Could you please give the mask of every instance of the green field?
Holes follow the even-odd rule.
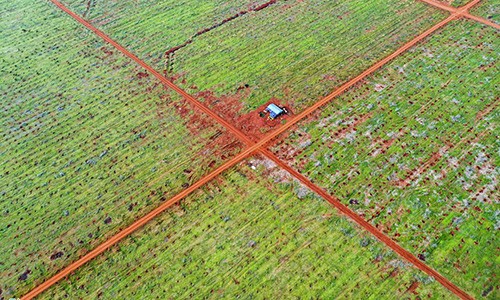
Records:
[[[500,24],[500,1],[496,0],[483,0],[478,4],[471,9],[470,12],[475,15],[483,17],[492,21],[498,24]]]
[[[0,123],[0,300],[21,296],[228,160],[244,148],[229,132],[174,93],[139,66],[48,1],[20,0],[13,2],[0,0],[0,69],[2,73]],[[500,148],[499,129],[500,31],[471,20],[462,19],[451,22],[274,140],[271,150],[281,159],[326,190],[474,298],[499,299],[498,279],[500,214],[498,208]],[[403,259],[289,176],[286,172],[261,156],[253,156],[221,175],[42,294],[43,299],[81,298],[127,299],[248,298],[283,299],[298,298],[343,299],[449,299],[454,297],[445,287]],[[118,1],[66,0],[68,6],[195,97],[203,101],[236,127],[249,128],[259,122],[244,116],[273,98],[297,114],[450,14],[417,0],[371,0],[279,0],[263,8],[267,0],[205,1]],[[470,12],[499,23],[498,1],[483,1]],[[192,39],[189,43],[167,58],[165,52]],[[469,1],[441,1],[460,7]],[[258,125],[259,135],[272,129]]]
[[[192,110],[176,97],[171,97],[159,82],[142,74],[143,70],[108,46],[61,11],[45,2],[27,0],[14,2],[2,1],[0,5],[4,10],[0,23],[0,67],[2,74],[0,124],[0,210],[2,217],[0,232],[0,289],[4,295],[19,296],[101,242],[106,238],[198,179],[241,148],[238,143],[223,147],[232,140],[222,128],[208,121],[198,124],[191,122]],[[176,113],[184,106],[185,118]]]
[[[257,298],[262,299],[319,298],[379,299],[383,298],[416,299],[417,295],[406,291],[414,283],[417,292],[421,298],[450,299],[452,295],[438,283],[397,256],[368,234],[337,214],[325,201],[314,196],[304,188],[295,183],[261,159],[252,158],[249,162],[231,170],[185,200],[179,207],[164,214],[100,257],[42,295],[49,299],[78,298],[130,299],[142,297],[168,299],[209,298]],[[301,189],[301,199],[294,194]],[[262,172],[271,173],[267,180]],[[249,165],[256,167],[255,172]]]
[[[233,0],[229,1],[215,0],[205,0],[201,1],[183,0],[150,1],[140,0],[101,1],[65,0],[61,2],[100,29],[145,61],[154,66],[158,71],[163,70],[165,62],[164,52],[171,48],[183,43],[197,32],[221,21],[241,11],[265,2],[265,0]]]
[[[328,94],[336,87],[364,70],[374,63],[392,52],[419,33],[445,17],[445,13],[427,5],[414,1],[377,0],[371,1],[356,0],[337,2],[310,0],[302,1],[280,2],[264,10],[248,15],[199,37],[191,44],[177,52],[174,62],[174,71],[187,80],[186,89],[192,93],[209,90],[214,91],[218,95],[233,95],[238,87],[249,84],[249,92],[240,99],[246,104],[243,112],[253,109],[263,104],[273,97],[284,103],[288,103],[292,111],[297,112],[310,105],[319,98]],[[191,89],[192,84],[197,88]]]
[[[494,234],[499,222],[495,192],[498,188],[498,135],[499,110],[498,105],[499,67],[497,62],[500,43],[498,31],[471,21],[460,20],[452,23],[421,44],[395,60],[354,89],[334,100],[315,116],[304,122],[273,149],[278,156],[287,161],[317,184],[324,187],[396,240],[404,247],[420,257],[465,290],[478,297],[483,294],[493,299],[497,297],[496,283],[498,259],[497,251],[498,239]]]

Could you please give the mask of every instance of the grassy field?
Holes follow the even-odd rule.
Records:
[[[143,1],[145,0],[104,1],[64,0],[63,3],[97,27],[101,29],[121,44],[160,71],[164,68],[165,59],[164,52],[171,48],[183,43],[199,31],[223,20],[241,11],[265,2],[265,0],[254,1],[250,0],[234,0],[230,1],[214,0],[195,1],[189,0]]]
[[[491,20],[492,21],[498,24],[500,24],[500,1],[496,0],[484,0],[470,10],[471,13]]]
[[[275,153],[342,200],[408,249],[476,297],[487,296],[493,299],[498,296],[495,281],[498,276],[497,238],[494,233],[499,222],[494,191],[498,189],[498,138],[499,109],[498,104],[499,69],[498,62],[499,34],[494,29],[473,22],[455,21],[423,43],[397,59],[369,78],[362,84],[335,100],[314,117],[304,122],[273,149]]]
[[[175,209],[169,211],[145,227],[44,294],[45,298],[58,299],[67,297],[128,299],[141,297],[166,299],[209,298],[319,298],[325,299],[342,298],[358,299],[405,298],[418,298],[409,289],[412,285],[420,296],[440,299],[453,297],[442,286],[398,257],[384,246],[335,212],[325,201],[313,195],[263,159],[251,158],[248,162],[226,173],[215,182],[210,184],[189,197]],[[294,194],[300,189],[300,199]]]
[[[239,149],[239,143],[233,143],[224,130],[208,121],[190,122],[194,113],[183,101],[168,94],[159,82],[150,77],[65,14],[45,2],[24,0],[15,2],[1,1],[4,12],[0,21],[0,68],[2,72],[0,124],[0,210],[2,217],[0,232],[0,297],[18,296],[101,242],[108,236],[153,208],[161,201],[180,191]]]

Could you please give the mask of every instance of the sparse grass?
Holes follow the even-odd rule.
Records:
[[[395,60],[357,87],[335,100],[314,117],[304,123],[274,149],[277,155],[287,160],[316,183],[326,188],[354,210],[363,215],[416,255],[422,254],[423,259],[465,290],[479,298],[483,293],[492,299],[496,297],[496,291],[485,292],[495,285],[498,240],[494,233],[499,220],[495,213],[495,192],[498,188],[498,155],[493,149],[498,146],[498,137],[494,134],[498,129],[498,62],[499,35],[494,29],[471,21],[455,21],[420,45]],[[483,189],[483,199],[479,202],[477,193]],[[406,179],[408,187],[397,186]],[[484,161],[477,162],[483,155]]]
[[[169,96],[160,83],[149,77],[140,78],[139,73],[144,71],[108,46],[65,14],[46,2],[24,0],[15,2],[1,1],[3,11],[0,23],[0,68],[2,73],[0,123],[0,211],[2,218],[0,229],[0,282],[1,298],[19,296],[126,225],[153,208],[161,201],[180,191],[209,171],[209,164],[219,165],[223,158],[212,154],[220,147],[209,138],[224,130],[208,121],[196,136],[190,133],[188,121],[178,116],[176,106],[183,104],[182,100]],[[205,151],[204,147],[209,141],[213,147]],[[227,157],[233,153],[229,150],[224,150]]]
[[[398,257],[379,242],[336,213],[326,202],[308,192],[298,199],[293,190],[305,189],[292,182],[275,183],[259,172],[272,170],[259,166],[255,172],[246,164],[231,170],[188,198],[175,209],[161,216],[121,243],[45,293],[44,297],[54,299],[67,297],[128,299],[141,297],[186,299],[191,298],[219,298],[232,299],[239,298],[286,299],[295,298],[350,299],[417,298],[406,290],[415,282],[419,284],[416,291],[422,297],[440,299],[453,297],[442,286]]]

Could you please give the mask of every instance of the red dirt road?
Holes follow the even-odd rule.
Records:
[[[495,29],[500,30],[500,25],[493,22],[487,19],[482,18],[471,14],[467,12],[463,14],[463,16],[472,20],[483,23],[483,24],[488,25],[495,28]]]
[[[133,232],[147,223],[161,213],[190,194],[197,189],[213,179],[223,172],[244,159],[256,150],[252,148],[248,148],[215,170],[175,196],[163,203],[158,207],[133,223],[126,228],[119,232],[85,255],[66,267],[55,275],[32,290],[20,299],[32,299],[77,269],[105,251]]]
[[[56,0],[51,0],[55,5],[126,55],[151,73],[167,86],[173,89],[187,100],[232,132],[242,141],[249,146],[239,154],[188,188],[162,204],[157,208],[138,220],[109,239],[87,254],[71,264],[58,273],[29,292],[21,299],[32,299],[48,288],[112,246],[148,222],[162,212],[226,170],[241,161],[249,155],[258,151],[274,161],[283,168],[333,205],[343,213],[371,233],[397,253],[423,271],[432,276],[452,292],[463,299],[472,299],[471,297],[437,272],[419,260],[365,220],[342,204],[319,187],[315,185],[302,175],[281,161],[277,157],[264,147],[271,141],[317,109],[341,94],[372,73],[425,38],[457,17],[458,13],[453,14],[444,20],[435,25],[400,48],[393,53],[375,64],[359,75],[343,85],[338,89],[309,108],[297,115],[284,125],[256,143],[252,142],[248,137],[218,115],[178,87],[133,54],[102,32],[80,17]]]
[[[345,92],[359,82],[383,66],[427,37],[440,28],[444,26],[457,17],[454,15],[450,15],[450,16],[433,26],[404,45],[388,56],[376,63],[366,70],[354,78],[345,83],[336,90],[310,107],[298,114],[288,122],[258,142],[259,147],[269,142],[279,135],[283,133],[319,108]]]

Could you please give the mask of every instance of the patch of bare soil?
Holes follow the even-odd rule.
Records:
[[[283,106],[288,110],[288,114],[280,116],[279,118],[272,120],[268,118],[268,114],[262,113],[269,104],[273,103],[279,106],[283,107],[280,100],[272,98],[263,105],[252,111],[247,113],[243,113],[244,109],[243,102],[243,98],[250,92],[249,88],[239,89],[234,95],[225,95],[218,97],[211,91],[202,91],[195,94],[195,98],[202,99],[209,108],[216,112],[227,120],[235,127],[247,135],[252,141],[257,141],[264,137],[269,131],[278,127],[286,120],[291,118],[293,114],[288,104]]]

